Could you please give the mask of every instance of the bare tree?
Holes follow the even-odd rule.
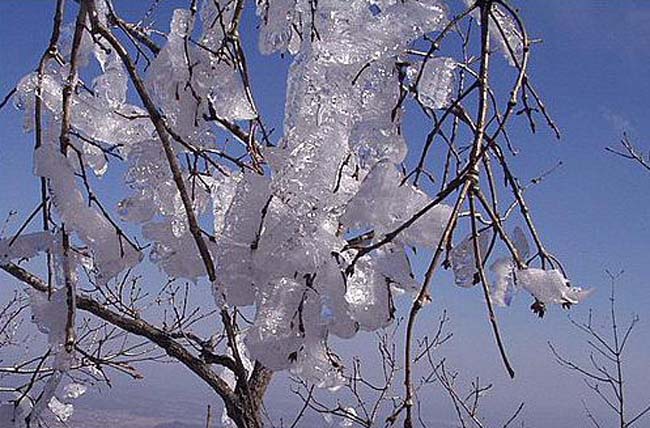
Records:
[[[150,24],[160,2],[155,2],[138,23],[125,21],[110,0],[82,0],[71,5],[77,19],[65,27],[65,1],[56,0],[51,38],[35,72],[28,74],[8,96],[25,114],[25,128],[34,133],[34,157],[42,201],[17,229],[1,241],[0,268],[29,288],[30,311],[49,342],[41,356],[6,368],[15,382],[5,418],[16,426],[38,426],[49,408],[61,421],[70,416],[71,408],[57,398],[65,380],[83,376],[110,383],[109,369],[137,377],[136,362],[174,360],[207,384],[223,402],[228,421],[238,427],[259,428],[266,422],[263,399],[274,372],[291,369],[303,390],[304,408],[339,414],[367,427],[387,408],[389,423],[413,427],[422,401],[417,392],[435,379],[449,394],[461,417],[477,422],[478,397],[484,389],[477,381],[468,401],[454,389],[455,376],[429,352],[447,339],[442,335],[419,339],[414,331],[423,307],[432,300],[430,285],[440,266],[453,270],[457,286],[469,288],[479,284],[498,351],[511,378],[514,374],[493,306],[509,304],[511,294],[523,289],[535,297],[531,309],[542,317],[551,303],[568,307],[584,299],[586,292],[570,285],[560,261],[545,248],[524,197],[529,185],[522,185],[509,163],[515,149],[508,132],[512,119],[521,115],[533,133],[540,117],[559,139],[559,132],[527,72],[532,43],[517,11],[504,0],[467,1],[461,13],[449,18],[443,2],[399,2],[385,5],[306,0],[258,2],[261,52],[288,52],[295,57],[290,69],[283,136],[274,139],[258,108],[240,32],[246,2],[242,0],[189,0],[186,9],[175,9],[168,34]],[[357,359],[346,366],[328,345],[329,335],[350,338],[360,330],[374,331],[389,326],[395,318],[394,294],[410,291],[410,310],[390,335],[403,334],[398,348],[381,334],[378,341],[384,375],[380,386],[364,382]],[[94,186],[112,162],[125,164],[124,197],[116,210],[104,203]],[[313,384],[325,387],[344,386],[355,397],[362,415],[317,404]],[[422,144],[405,141],[406,103],[412,103],[431,130]],[[507,94],[496,93],[491,65],[494,53],[499,51],[510,65],[512,83]],[[420,248],[434,249],[422,283],[416,282],[408,254]],[[144,252],[170,279],[158,284],[139,270]],[[209,285],[215,302],[198,301],[188,281]],[[415,376],[417,361],[428,362],[428,378],[419,385]],[[87,63],[94,57],[102,71],[90,80]],[[415,165],[405,161],[408,148],[419,153]],[[363,386],[375,395],[374,401],[358,395]],[[8,313],[24,312],[20,303],[10,303]],[[396,384],[402,391],[385,395]]]
[[[381,426],[390,427],[396,426],[404,407],[400,398],[399,381],[403,374],[404,366],[400,364],[398,352],[400,347],[398,331],[403,320],[401,319],[389,330],[377,335],[377,355],[373,358],[366,356],[363,360],[355,356],[350,370],[345,370],[346,381],[343,387],[343,392],[337,391],[336,395],[318,390],[315,385],[297,377],[293,379],[293,393],[299,397],[303,405],[297,413],[290,426],[295,428],[308,410],[320,414],[327,422],[339,421],[341,426],[356,426],[369,428]],[[482,384],[478,376],[470,382],[466,393],[461,392],[461,377],[459,372],[450,369],[446,358],[441,356],[439,349],[453,338],[453,333],[448,330],[449,317],[444,310],[434,332],[430,335],[426,334],[419,338],[412,368],[417,373],[414,389],[417,400],[417,422],[424,427],[431,426],[423,412],[422,400],[434,393],[436,385],[449,398],[459,425],[464,428],[471,427],[481,428],[490,425],[480,416],[481,401],[492,388],[492,384]],[[521,416],[525,405],[522,401],[502,426],[507,428]]]
[[[620,142],[620,147],[606,147],[607,151],[621,157],[632,161],[646,170],[650,171],[650,155],[645,155],[631,142],[628,134],[625,131]]]
[[[617,426],[621,428],[629,428],[644,417],[650,410],[650,405],[639,411],[630,415],[626,401],[627,381],[624,372],[625,350],[632,333],[639,320],[638,316],[634,315],[627,326],[621,329],[617,318],[616,294],[616,283],[623,273],[613,274],[609,271],[606,272],[610,280],[610,308],[608,320],[608,331],[600,331],[594,325],[591,309],[586,322],[577,322],[572,319],[569,320],[578,330],[586,335],[589,348],[588,362],[578,363],[561,355],[549,341],[549,346],[558,363],[582,377],[586,385],[598,396],[601,401],[617,418]],[[602,424],[590,410],[585,402],[583,403],[587,417],[594,427],[610,426]]]

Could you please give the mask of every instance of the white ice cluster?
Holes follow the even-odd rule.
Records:
[[[89,205],[76,182],[75,171],[70,161],[70,157],[63,156],[56,144],[46,143],[37,148],[34,154],[35,175],[48,179],[50,193],[54,205],[68,230],[76,233],[79,237],[91,250],[98,280],[108,281],[122,271],[132,267],[139,263],[142,255],[122,236],[117,232],[115,228],[99,209]]]
[[[294,17],[302,12],[296,8],[297,0],[257,0],[257,13],[262,19],[264,24],[260,30],[259,43],[259,50],[264,54],[270,54],[274,52],[286,52],[288,49],[292,53],[296,53],[296,48],[300,43],[300,34],[295,31],[292,26],[293,21],[298,21]]]
[[[342,383],[337,357],[327,348],[329,334],[350,339],[359,329],[372,330],[386,326],[393,318],[393,290],[414,288],[415,284],[405,250],[407,246],[436,246],[451,210],[441,203],[429,210],[410,227],[384,247],[356,261],[353,269],[348,269],[358,250],[349,246],[344,236],[372,230],[376,239],[393,230],[432,202],[429,196],[404,181],[397,167],[407,154],[406,143],[399,131],[400,110],[393,118],[390,114],[399,99],[399,83],[395,60],[417,36],[440,29],[446,22],[445,8],[439,1],[403,2],[383,2],[374,9],[370,1],[319,1],[317,14],[311,14],[309,1],[267,1],[258,4],[263,20],[259,43],[262,52],[283,51],[297,52],[289,73],[285,112],[284,133],[278,146],[264,151],[273,173],[271,180],[246,174],[238,178],[231,204],[225,214],[223,234],[217,241],[218,280],[228,302],[256,305],[257,312],[254,324],[245,337],[251,355],[273,370],[291,368],[297,373],[323,387],[336,388]],[[303,29],[300,45],[295,47],[292,32],[296,28]],[[318,37],[310,37],[311,30],[318,31]]]
[[[72,406],[55,398],[66,371],[74,361],[74,350],[66,349],[68,315],[75,317],[75,308],[69,308],[68,290],[64,286],[67,280],[74,288],[77,281],[77,268],[81,265],[93,272],[99,284],[109,281],[121,272],[138,264],[142,258],[140,252],[119,233],[100,206],[89,204],[80,177],[87,179],[87,167],[99,177],[105,173],[107,166],[107,153],[147,132],[148,122],[141,119],[131,119],[131,115],[143,113],[141,108],[125,106],[127,77],[120,62],[115,54],[107,54],[95,44],[88,33],[84,31],[79,50],[78,62],[82,67],[93,54],[100,63],[101,73],[89,87],[84,86],[72,92],[70,103],[71,146],[65,155],[60,149],[61,122],[63,111],[63,90],[69,74],[72,27],[68,26],[62,32],[63,39],[59,47],[60,61],[50,61],[44,66],[42,74],[30,73],[19,82],[15,99],[15,106],[25,111],[25,129],[30,132],[36,128],[33,120],[38,104],[41,118],[38,131],[40,136],[34,155],[34,174],[47,180],[49,201],[72,240],[79,240],[86,246],[79,251],[64,251],[61,232],[21,233],[17,236],[0,240],[0,263],[19,262],[47,251],[52,257],[54,269],[54,282],[50,294],[39,290],[28,290],[33,320],[39,330],[47,335],[52,355],[51,365],[52,371],[31,409],[27,410],[18,405],[11,414],[12,422],[2,426],[23,426],[25,415],[30,414],[33,420],[38,420],[43,411],[48,409],[64,422],[71,416]],[[80,395],[83,391],[77,390],[63,393],[68,399]],[[5,422],[3,413],[0,422]]]
[[[71,400],[77,399],[86,392],[88,386],[74,382],[68,384],[63,387],[60,394],[52,395],[47,404],[48,409],[53,413],[60,422],[64,423],[68,421],[74,412],[74,405],[69,402]]]
[[[46,125],[42,131],[42,143],[34,152],[34,169],[35,175],[48,179],[49,190],[56,210],[68,230],[75,233],[88,247],[93,257],[93,261],[98,280],[105,282],[115,277],[119,273],[136,265],[141,259],[141,255],[116,229],[98,207],[90,205],[76,177],[82,173],[75,152],[82,154],[85,163],[100,177],[107,169],[106,155],[102,149],[109,150],[113,147],[137,143],[142,137],[150,138],[152,126],[142,119],[129,119],[135,115],[143,116],[141,108],[125,105],[127,76],[115,53],[107,56],[101,49],[93,46],[88,34],[82,43],[80,57],[86,57],[93,53],[101,62],[103,73],[92,81],[92,91],[81,90],[72,94],[71,105],[71,121],[74,132],[71,142],[74,148],[65,155],[59,151],[59,139],[62,104],[62,92],[69,65],[61,66],[53,62],[49,64],[41,78],[42,113]],[[35,102],[39,78],[35,72],[23,77],[17,88],[16,106],[24,110],[28,130],[34,128],[30,121],[34,116]]]
[[[556,269],[550,270],[546,270],[535,268],[529,268],[515,272],[515,282],[517,286],[527,291],[531,294],[539,301],[545,304],[554,304],[567,305],[576,304],[582,301],[592,293],[593,289],[585,290],[579,287],[572,287],[562,272]]]
[[[57,418],[62,422],[66,422],[72,415],[74,411],[74,406],[71,404],[61,402],[56,396],[53,396],[48,403],[48,407]]]
[[[513,257],[499,257],[490,265],[489,270],[492,275],[488,278],[491,300],[496,306],[509,306],[518,290],[524,290],[531,294],[536,300],[545,305],[557,304],[562,305],[570,305],[579,303],[591,294],[592,290],[584,290],[578,287],[572,287],[562,272],[556,269],[550,270],[528,267],[520,268]],[[479,273],[476,267],[476,260],[474,239],[471,234],[462,241],[450,251],[449,261],[454,274],[455,284],[460,287],[469,288],[474,286],[480,282]],[[525,265],[530,253],[529,245],[525,234],[519,227],[515,227],[511,235],[511,241],[520,261]],[[484,264],[491,237],[490,233],[480,233],[477,242],[483,265]]]

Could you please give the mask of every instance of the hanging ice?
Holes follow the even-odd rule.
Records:
[[[520,63],[523,52],[523,37],[517,24],[510,14],[498,5],[493,3],[491,6],[491,15],[489,19],[489,30],[491,39],[495,41],[498,46],[500,51],[511,66],[521,65]],[[477,22],[480,22],[480,12],[476,9],[471,14]],[[473,0],[464,0],[465,6],[472,7],[477,3]]]
[[[353,229],[373,227],[376,234],[384,234],[394,230],[412,217],[426,206],[431,200],[426,194],[407,183],[401,184],[404,177],[399,173],[394,165],[388,162],[379,162],[366,177],[354,198],[348,204],[343,215],[339,221],[347,227]],[[437,246],[451,213],[451,207],[441,203],[432,207],[396,238],[407,245],[432,247]]]
[[[529,244],[526,236],[519,226],[516,226],[513,231],[513,243],[514,247],[517,252],[519,257],[524,264],[526,262],[530,252]]]
[[[493,302],[500,306],[509,306],[517,289],[515,282],[515,273],[517,266],[515,259],[508,257],[500,257],[490,266],[490,270],[494,273],[494,283],[492,284],[491,291]],[[512,235],[512,242],[519,258],[521,263],[526,263],[529,252],[529,245],[526,236],[519,226],[514,228]]]
[[[54,291],[49,299],[47,293],[34,290],[28,290],[33,321],[42,333],[47,334],[50,345],[57,346],[61,346],[65,342],[67,317],[68,313],[67,300],[67,289],[61,288]]]
[[[498,41],[500,49],[511,66],[521,65],[523,50],[523,37],[514,19],[502,8],[496,4],[492,4],[492,13],[490,23],[490,28],[491,36]]]
[[[224,242],[234,242],[217,258],[228,295],[228,284],[239,284],[240,291],[255,281],[257,314],[247,340],[251,355],[272,368],[281,369],[287,367],[323,386],[332,387],[340,384],[336,359],[327,348],[328,334],[351,338],[359,329],[373,330],[389,324],[393,316],[392,292],[396,289],[411,290],[416,286],[403,245],[435,246],[450,215],[450,208],[442,204],[431,208],[389,245],[357,261],[352,275],[345,274],[355,250],[340,251],[348,244],[341,235],[343,231],[373,227],[377,236],[393,230],[432,201],[426,194],[408,184],[400,186],[403,177],[394,167],[406,156],[406,144],[399,131],[400,110],[390,115],[399,99],[399,81],[394,60],[416,37],[439,28],[446,20],[444,8],[437,1],[389,3],[373,16],[366,1],[343,2],[319,1],[319,13],[311,14],[308,2],[297,0],[293,12],[288,10],[293,1],[270,0],[257,3],[265,20],[260,43],[263,51],[297,49],[293,31],[301,31],[300,50],[291,67],[285,106],[284,134],[277,147],[263,151],[273,173],[266,199],[260,183],[260,196],[245,205],[254,216],[253,220],[223,230]],[[240,185],[225,218],[225,225],[234,224],[232,214],[243,215],[237,205],[241,197],[245,202],[252,191]],[[236,262],[241,279],[232,276],[220,261]],[[317,29],[319,37],[311,37],[312,29]]]
[[[491,298],[494,303],[499,306],[508,306],[510,305],[515,292],[515,286],[514,277],[516,268],[516,264],[512,259],[505,257],[499,258],[490,266],[490,270],[494,273],[494,281],[491,290]]]
[[[249,331],[245,339],[246,344],[252,355],[267,367],[273,370],[280,370],[288,368],[296,359],[301,347],[302,338],[305,336],[304,311],[310,304],[305,305],[305,300],[312,301],[315,297],[314,293],[306,287],[294,280],[286,278],[277,281],[273,281],[262,294],[258,306],[255,324]]]
[[[479,283],[478,272],[476,268],[476,257],[474,249],[474,236],[470,234],[458,245],[450,251],[449,259],[454,273],[455,280],[455,284],[460,287],[469,288]],[[487,231],[480,234],[478,238],[478,246],[481,260],[485,259],[486,253],[490,239],[490,235]]]
[[[312,337],[307,340],[298,353],[296,359],[296,363],[292,371],[303,379],[309,382],[313,382],[318,388],[327,388],[334,391],[341,387],[345,382],[341,372],[342,367],[337,356],[332,353],[328,348],[325,342],[325,338],[317,337]]]
[[[217,280],[231,304],[240,305],[249,305],[254,303],[256,283],[259,284],[253,259],[258,250],[263,232],[268,225],[270,215],[269,211],[270,197],[267,178],[253,173],[247,173],[229,180],[223,185],[228,187],[229,192],[223,192],[214,198],[219,208],[215,216],[215,222],[221,216],[224,223],[216,225],[217,244],[216,255]],[[264,272],[269,280],[268,272]],[[237,190],[234,194],[228,193]]]
[[[442,57],[433,57],[425,60],[421,74],[417,69],[409,71],[412,76],[413,83],[416,83],[417,76],[421,77],[417,83],[417,95],[420,102],[425,106],[433,110],[443,109],[448,107],[451,103],[454,86],[454,71],[456,67],[456,63],[452,58]]]
[[[154,242],[150,257],[151,261],[165,271],[170,277],[179,278],[185,278],[194,281],[205,275],[205,268],[194,239],[188,230],[184,230],[178,237],[173,231],[173,225],[169,222],[153,222],[146,224],[143,228],[143,237]]]
[[[25,233],[15,237],[11,237],[4,239],[0,239],[0,262],[5,263],[17,259],[28,259],[34,257],[40,253],[50,250],[53,244],[54,236],[48,232],[38,232],[34,233]]]
[[[35,174],[49,179],[50,189],[54,205],[61,216],[68,229],[76,232],[79,236],[90,248],[93,254],[98,278],[104,281],[108,281],[124,270],[133,267],[141,261],[141,254],[121,235],[116,230],[100,211],[88,206],[77,186],[74,174],[67,159],[54,144],[44,144],[36,150],[34,156]]]
[[[292,33],[292,16],[295,9],[296,0],[258,0],[257,14],[261,16],[263,24],[260,30],[259,41],[259,49],[262,54],[270,54],[277,51],[284,52],[288,48]]]
[[[14,102],[15,106],[20,109],[25,111],[24,130],[31,131],[34,125],[34,119],[35,99],[38,95],[38,90],[39,78],[37,73],[33,72],[23,77],[16,87],[16,94]],[[62,99],[62,86],[60,77],[53,73],[53,71],[48,71],[41,76],[41,85],[40,96],[44,108],[48,110],[57,118],[61,113]]]
[[[357,263],[355,267],[354,274],[349,277],[347,281],[347,287],[345,298],[350,308],[350,313],[353,319],[358,322],[361,328],[365,330],[372,331],[386,326],[393,320],[394,312],[393,301],[389,284],[385,277],[378,272],[372,260],[362,258]]]

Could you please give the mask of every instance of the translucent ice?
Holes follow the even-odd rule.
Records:
[[[469,235],[458,245],[451,250],[449,256],[455,279],[455,284],[460,287],[469,288],[479,283],[478,272],[476,268],[476,256],[474,250],[474,239],[472,235]],[[478,238],[478,246],[481,259],[485,259],[486,252],[490,241],[490,235],[487,231],[480,234]]]
[[[434,110],[446,108],[450,105],[454,88],[454,71],[457,63],[452,59],[444,57],[434,57],[426,60],[423,67],[418,84],[417,89],[418,98],[423,105]],[[417,76],[419,73],[413,73]]]

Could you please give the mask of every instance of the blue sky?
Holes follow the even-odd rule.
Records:
[[[544,39],[532,49],[531,77],[564,134],[559,142],[543,127],[536,136],[516,127],[512,138],[521,153],[512,163],[522,180],[530,179],[562,160],[563,166],[527,194],[537,223],[548,247],[562,259],[575,285],[599,289],[589,301],[571,311],[579,319],[589,307],[603,314],[607,303],[607,280],[603,269],[626,270],[619,287],[621,314],[638,313],[642,319],[630,349],[629,364],[631,400],[641,403],[643,391],[650,378],[646,365],[650,352],[650,283],[648,279],[650,239],[650,173],[604,151],[605,146],[615,145],[625,129],[642,150],[650,151],[650,1],[553,0],[517,2],[532,37]],[[490,412],[502,415],[522,400],[527,401],[526,426],[576,426],[569,421],[584,421],[579,397],[585,396],[595,402],[579,379],[555,366],[545,342],[551,340],[576,356],[581,352],[579,336],[572,330],[564,312],[555,308],[541,322],[528,311],[529,298],[519,295],[512,308],[498,311],[510,356],[519,374],[515,381],[507,381],[494,348],[479,290],[464,290],[453,288],[446,274],[433,283],[434,304],[428,308],[428,321],[433,321],[443,307],[448,309],[456,335],[446,352],[469,379],[478,374],[497,385]],[[49,38],[53,1],[0,1],[0,94],[4,95],[25,74],[34,68]],[[0,220],[13,208],[25,216],[37,203],[37,181],[30,173],[32,137],[22,132],[22,114],[7,107],[0,112]],[[284,82],[289,59],[257,55],[254,38],[246,34],[254,30],[255,20],[250,10],[246,17],[243,33],[252,68],[265,70],[252,76],[257,98],[268,124],[281,128],[284,100]],[[150,2],[114,1],[118,9],[134,16]],[[174,7],[182,7],[187,2],[164,0],[159,27],[166,30],[167,14]],[[149,383],[130,387],[131,393],[165,386],[161,377],[151,374]],[[178,382],[182,397],[189,400],[198,389],[191,379]],[[413,135],[426,131],[426,124],[413,126]],[[430,398],[434,407],[445,400],[440,394]],[[348,352],[356,347],[354,342],[345,342]],[[175,370],[174,379],[185,379]],[[10,286],[4,279],[2,288]]]

